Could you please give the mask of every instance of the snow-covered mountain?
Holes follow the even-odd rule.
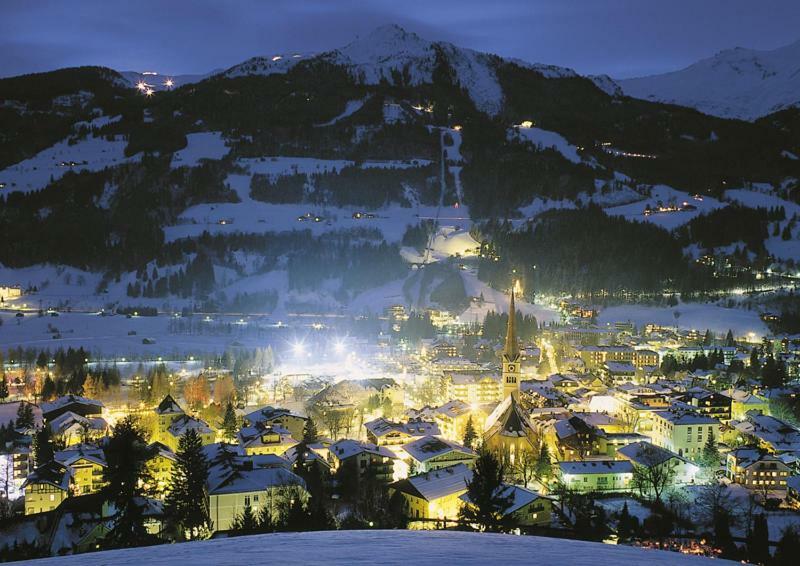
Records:
[[[787,46],[768,51],[739,48],[729,49],[675,72],[616,81],[626,94],[633,97],[693,107],[705,113],[726,118],[735,118],[751,120],[800,103],[800,40]]]
[[[186,84],[190,84],[199,82],[222,71],[220,70],[216,70],[203,74],[189,74],[175,75],[163,74],[158,72],[148,71],[141,72],[137,71],[123,71],[119,72],[125,81],[127,86],[134,88],[141,84],[156,91],[166,90],[172,88],[177,88]]]
[[[503,92],[496,74],[496,65],[504,60],[497,56],[459,47],[447,42],[433,42],[425,39],[396,25],[385,25],[377,28],[343,47],[319,54],[317,58],[346,68],[352,77],[362,84],[377,84],[383,80],[393,83],[398,79],[410,85],[417,85],[432,82],[439,54],[445,57],[454,74],[454,80],[467,91],[478,109],[492,115],[498,114],[502,106]],[[226,76],[265,75],[285,72],[299,62],[314,56],[296,54],[253,58],[226,71]],[[515,63],[537,71],[548,77],[576,76],[572,70],[550,65],[534,64],[514,60]]]

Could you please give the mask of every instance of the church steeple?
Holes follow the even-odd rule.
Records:
[[[505,343],[503,352],[504,358],[513,358],[518,356],[519,352],[515,329],[515,316],[516,312],[515,305],[515,294],[514,287],[512,286],[510,298],[509,313]]]
[[[521,358],[516,335],[515,326],[515,318],[516,314],[514,289],[512,285],[509,309],[509,315],[505,343],[502,355],[502,363],[503,397],[514,396],[519,392],[519,383],[521,375],[520,366]]]

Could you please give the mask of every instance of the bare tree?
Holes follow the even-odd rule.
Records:
[[[638,459],[634,464],[632,482],[632,486],[639,491],[642,496],[652,493],[656,501],[660,501],[663,491],[671,485],[676,473],[674,458],[665,455],[663,450],[645,443],[640,449],[637,455]]]

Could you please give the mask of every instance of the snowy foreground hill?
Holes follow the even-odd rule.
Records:
[[[696,564],[711,563],[711,559],[691,557],[675,553],[560,539],[456,532],[382,531],[345,531],[259,535],[229,539],[105,552],[29,561],[34,564],[97,566],[111,564],[118,566],[147,564],[154,565],[183,563],[195,566],[230,564],[262,564],[276,559],[283,564],[415,564],[419,565],[464,564],[491,564],[500,559],[508,563],[534,563],[545,566],[612,564]]]
[[[800,41],[774,50],[764,51],[741,48],[729,49],[695,63],[684,69],[669,73],[617,81],[625,94],[632,97],[693,107],[705,113],[725,118],[755,119],[800,103]]]

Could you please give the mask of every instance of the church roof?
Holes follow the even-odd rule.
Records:
[[[487,436],[492,436],[498,434],[505,436],[520,437],[526,436],[534,431],[528,418],[515,395],[509,395],[497,406],[487,420]]]

